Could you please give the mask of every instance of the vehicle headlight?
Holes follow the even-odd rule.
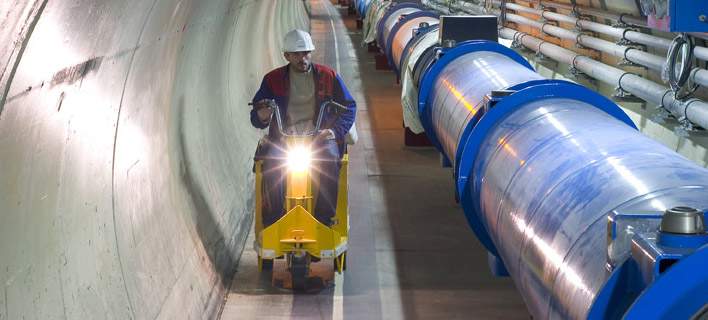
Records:
[[[311,149],[304,146],[295,146],[294,148],[290,149],[287,155],[287,166],[289,170],[297,172],[303,172],[309,169],[311,161]]]

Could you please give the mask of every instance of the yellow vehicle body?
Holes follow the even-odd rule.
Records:
[[[300,172],[292,172],[287,169],[285,204],[286,212],[284,216],[268,227],[264,228],[262,216],[263,189],[262,160],[255,161],[255,188],[256,192],[255,215],[255,231],[256,239],[255,248],[258,254],[258,268],[262,270],[264,261],[275,259],[291,254],[308,254],[313,257],[324,259],[334,259],[335,271],[340,273],[344,270],[349,231],[348,208],[348,153],[342,157],[338,183],[338,195],[336,212],[333,221],[333,225],[329,227],[319,222],[313,215],[316,191],[311,180],[311,168]]]

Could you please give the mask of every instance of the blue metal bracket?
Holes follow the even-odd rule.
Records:
[[[690,319],[708,303],[708,274],[704,271],[708,263],[708,245],[704,245],[696,250],[685,254],[679,259],[674,260],[670,266],[658,271],[643,269],[641,264],[646,262],[637,261],[635,256],[627,260],[612,272],[608,280],[598,294],[592,304],[588,314],[588,319]],[[657,273],[648,284],[645,278],[646,272]],[[651,240],[644,237],[640,245],[647,245]],[[661,262],[670,260],[663,258],[656,263],[656,268],[660,268]]]
[[[708,273],[704,271],[708,263],[708,234],[675,234],[659,232],[658,227],[664,212],[630,212],[626,213],[612,212],[608,217],[608,247],[616,246],[621,232],[619,228],[632,230],[631,254],[617,266],[613,266],[608,280],[595,298],[588,314],[588,319],[662,319],[666,318],[689,319],[708,302]],[[630,250],[628,247],[619,250]]]
[[[631,306],[624,316],[625,319],[692,319],[694,315],[708,304],[708,272],[704,272],[708,264],[708,245],[704,245],[691,254],[676,262],[649,286],[641,294]]]
[[[685,256],[691,254],[695,249],[669,247],[661,245],[657,238],[656,232],[652,233],[635,234],[632,241],[631,257],[637,264],[641,277],[643,287],[649,286],[652,283],[666,270],[676,262]],[[681,236],[688,239],[693,238],[701,238],[708,239],[708,236]],[[675,244],[679,244],[683,241],[679,240]],[[661,233],[657,236],[661,237]]]
[[[587,319],[592,320],[621,319],[623,315],[641,292],[641,281],[637,266],[634,260],[628,259],[612,272],[597,296],[595,298],[587,314]]]

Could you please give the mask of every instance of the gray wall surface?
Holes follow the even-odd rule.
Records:
[[[100,1],[10,0],[0,3],[0,145],[0,319],[164,319],[209,318],[217,313],[243,248],[252,219],[253,195],[252,154],[260,132],[249,125],[247,102],[257,88],[265,71],[284,63],[279,47],[283,34],[293,27],[309,29],[307,13],[301,0],[276,1],[238,0],[150,0]]]

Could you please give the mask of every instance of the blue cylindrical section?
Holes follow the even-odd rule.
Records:
[[[411,55],[416,48],[425,37],[434,35],[431,32],[436,32],[439,28],[439,24],[433,24],[426,28],[420,29],[416,33],[406,44],[401,53],[400,62],[398,62],[399,68],[399,72],[402,76],[403,71],[406,66]],[[428,48],[421,48],[422,51]],[[418,60],[420,62],[420,56]]]
[[[408,14],[402,17],[395,23],[386,40],[386,49],[385,53],[390,64],[394,69],[394,70],[400,77],[400,63],[404,50],[408,44],[414,37],[414,30],[418,29],[420,24],[424,23],[428,25],[439,24],[438,16],[440,15],[427,11],[419,11]]]
[[[389,35],[394,27],[398,22],[402,15],[405,15],[417,12],[423,11],[422,7],[415,3],[405,3],[399,3],[388,8],[386,12],[378,22],[377,25],[377,43],[384,53],[388,51],[386,41],[389,37]]]
[[[493,90],[502,89],[515,84],[542,78],[533,72],[533,68],[517,53],[497,43],[486,41],[466,41],[451,49],[440,48],[436,55],[440,57],[424,73],[419,88],[418,99],[421,122],[433,145],[446,155],[451,162],[456,163],[455,151],[457,147],[457,142],[467,140],[463,135],[470,133],[464,129],[473,126],[480,115],[479,110],[485,95]],[[482,87],[476,88],[465,83],[472,81]],[[479,59],[476,63],[473,56]]]
[[[614,209],[631,206],[635,209],[661,211],[679,204],[708,208],[708,172],[594,106],[577,99],[550,97],[514,106],[514,111],[498,121],[494,129],[488,133],[478,153],[471,175],[472,188],[464,195],[479,205],[479,213],[501,257],[533,315],[538,318],[584,318],[608,275],[605,268],[607,248],[607,214]]]
[[[485,96],[494,90],[503,89],[523,82],[544,79],[532,70],[516,62],[502,53],[489,51],[478,51],[463,55],[451,62],[440,72],[431,91],[429,107],[430,122],[445,155],[456,165],[456,156],[459,142],[465,140],[462,136],[466,128],[480,110]]]
[[[368,7],[372,0],[357,0],[355,3],[355,7],[360,17],[365,17]]]
[[[470,50],[450,49],[428,70],[420,87],[420,117],[430,138],[454,164],[460,199],[472,228],[485,246],[502,259],[534,318],[584,318],[609,276],[606,266],[608,213],[614,210],[662,211],[675,206],[690,206],[702,209],[708,208],[708,171],[638,132],[627,116],[612,102],[592,91],[567,82],[544,80],[514,55],[487,43],[470,43]],[[501,100],[488,111],[482,112],[486,97],[491,91],[508,88],[519,91]],[[472,51],[474,44],[486,46]]]

